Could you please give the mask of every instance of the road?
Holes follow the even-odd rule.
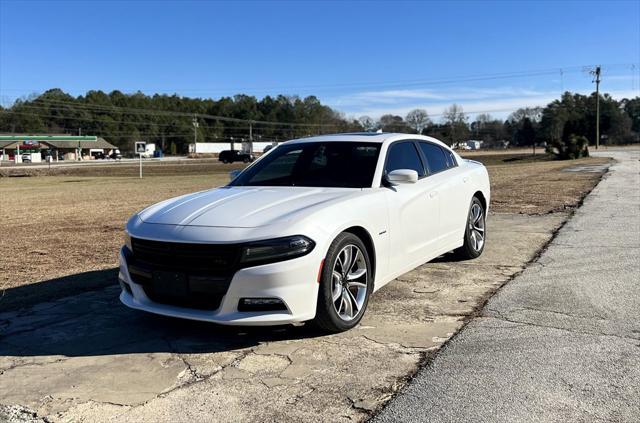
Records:
[[[618,161],[537,261],[499,291],[487,304],[483,311],[443,348],[432,362],[420,371],[412,382],[375,418],[374,422],[512,422],[583,421],[640,422],[640,199],[639,150],[604,151]]]

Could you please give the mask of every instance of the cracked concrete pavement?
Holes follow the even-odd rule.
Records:
[[[277,421],[287,420],[341,421],[366,419],[394,395],[427,357],[431,357],[463,324],[494,291],[524,268],[567,218],[566,212],[537,216],[491,213],[488,223],[489,237],[485,252],[479,260],[459,262],[446,255],[398,278],[373,296],[361,325],[343,334],[324,336],[306,327],[235,328],[161,317],[128,309],[119,303],[117,285],[13,311],[0,312],[0,420],[28,421],[41,418],[56,421]]]
[[[484,256],[473,262],[455,262],[447,255],[402,276],[374,295],[362,324],[354,330],[339,335],[321,336],[308,328],[231,328],[161,317],[127,309],[117,301],[119,287],[113,286],[16,311],[0,313],[0,404],[19,405],[53,421],[253,421],[306,420],[323,421],[362,420],[394,394],[408,376],[414,373],[426,354],[432,353],[460,328],[465,318],[484,302],[485,298],[522,268],[550,238],[554,229],[566,218],[565,214],[537,216],[492,214],[488,223],[490,237]]]
[[[373,420],[377,422],[473,422],[480,421],[557,422],[562,421],[591,422],[640,422],[640,260],[640,150],[628,150],[606,151],[597,155],[612,156],[617,160],[603,180],[592,192],[539,259],[492,297],[480,315],[469,322],[383,411]]]

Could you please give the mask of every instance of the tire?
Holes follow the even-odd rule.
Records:
[[[370,260],[365,245],[357,236],[346,232],[340,234],[332,243],[325,258],[319,288],[316,315],[313,323],[324,332],[335,333],[346,331],[356,326],[364,315],[373,286],[372,274]],[[347,260],[351,262],[342,269],[342,263]]]
[[[227,164],[230,162],[226,159],[223,159],[222,162],[223,164]]]
[[[244,164],[245,162],[245,164],[250,162],[250,159],[249,158],[245,158],[243,161]]]
[[[471,201],[467,219],[465,226],[464,242],[463,246],[455,250],[454,252],[458,258],[464,260],[475,259],[481,255],[486,244],[486,216],[485,209],[482,203],[478,198],[474,196]]]

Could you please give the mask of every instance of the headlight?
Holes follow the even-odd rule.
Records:
[[[132,248],[131,237],[126,231],[125,234],[125,245],[132,253],[133,249]]]
[[[242,252],[241,263],[255,265],[286,260],[306,255],[313,250],[315,243],[305,236],[298,235],[288,237],[280,238],[252,243],[245,246]]]

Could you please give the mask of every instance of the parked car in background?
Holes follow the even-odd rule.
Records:
[[[224,150],[219,153],[219,161],[225,163],[242,162],[247,163],[251,162],[256,158],[251,154],[235,150]]]
[[[32,162],[31,155],[29,154],[23,154],[21,157],[22,162],[25,163],[30,163]]]
[[[123,159],[119,149],[117,149],[113,151],[109,156],[110,159],[119,160]]]
[[[275,325],[311,321],[327,332],[345,331],[356,326],[363,316],[371,294],[399,276],[453,249],[461,259],[472,259],[482,255],[486,237],[485,220],[490,199],[490,188],[487,170],[481,163],[463,159],[441,142],[433,138],[419,135],[358,133],[329,135],[295,140],[281,144],[254,164],[236,175],[228,185],[167,200],[151,206],[134,215],[126,225],[125,244],[120,253],[119,281],[121,288],[120,300],[129,307],[163,315],[234,325]]]

